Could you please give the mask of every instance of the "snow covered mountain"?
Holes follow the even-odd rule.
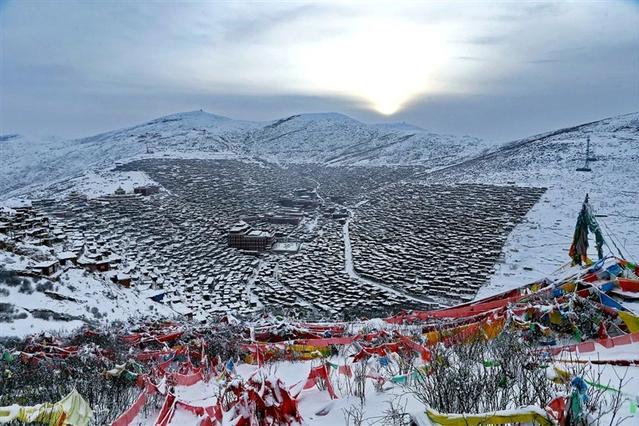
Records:
[[[280,162],[311,162],[341,165],[420,164],[431,168],[441,163],[450,164],[475,154],[487,146],[478,138],[434,134],[413,126],[395,126],[371,125],[360,122],[341,114],[326,113],[295,115],[275,122],[250,132],[247,144],[249,150],[253,155]]]
[[[639,260],[639,241],[635,238],[639,221],[639,112],[546,133],[488,149],[485,144],[477,139],[435,135],[419,129],[403,126],[368,125],[339,114],[303,114],[267,123],[241,122],[199,111],[170,115],[138,126],[73,141],[35,140],[14,135],[0,138],[3,161],[0,165],[0,198],[27,191],[34,185],[64,179],[66,186],[87,194],[97,189],[111,193],[120,185],[130,192],[133,186],[148,183],[143,172],[95,171],[118,162],[142,156],[191,156],[197,158],[260,158],[276,162],[315,162],[337,165],[422,164],[430,169],[415,179],[445,183],[466,182],[546,187],[548,191],[512,232],[503,251],[503,262],[499,265],[490,285],[481,289],[477,297],[524,284],[549,275],[560,265],[568,261],[567,251],[574,227],[575,216],[587,192],[596,211],[608,244],[606,251],[635,261]],[[79,297],[84,300],[106,296],[139,297],[126,294],[113,296],[111,286],[88,278],[74,277],[86,282]],[[76,302],[63,301],[58,303],[69,318],[81,318],[89,312],[79,310]],[[587,137],[591,140],[592,172],[577,172],[576,168],[583,165]],[[28,298],[16,288],[11,290],[11,297],[42,304],[50,298],[44,293]],[[131,316],[134,310],[118,302],[108,310],[124,317]],[[0,264],[19,263],[20,259],[2,258]]]
[[[266,123],[234,120],[201,111],[195,111],[165,116],[137,126],[70,141],[49,140],[45,141],[15,136],[0,145],[4,161],[0,173],[0,198],[18,195],[40,184],[79,176],[91,169],[108,167],[116,162],[144,156],[211,158],[258,158],[280,163],[293,162],[313,162],[340,165],[419,164],[431,167],[452,164],[470,157],[486,147],[485,143],[476,138],[433,134],[412,126],[369,125],[338,113],[301,114]]]
[[[85,138],[67,141],[61,140],[41,140],[25,137],[19,137],[1,144],[3,163],[0,169],[0,197],[9,193],[20,193],[31,186],[79,176],[91,168],[100,168],[153,151],[168,155],[188,155],[196,151],[198,157],[213,153],[221,156],[236,151],[230,142],[233,136],[259,125],[259,123],[243,122],[199,111],[170,115],[130,128],[109,132]]]
[[[194,111],[165,116],[137,126],[70,141],[35,139],[13,135],[0,143],[3,161],[0,167],[0,200],[23,194],[52,182],[63,180],[83,181],[86,176],[105,169],[117,163],[143,157],[236,158],[251,160],[265,160],[278,163],[299,163],[312,162],[333,165],[422,165],[431,170],[442,169],[434,178],[503,183],[510,182],[539,186],[553,186],[558,180],[575,179],[575,168],[583,162],[586,136],[590,136],[593,155],[600,161],[593,164],[595,169],[607,168],[614,179],[636,178],[632,165],[636,165],[639,114],[631,114],[538,135],[499,146],[468,136],[438,135],[405,123],[366,124],[337,113],[300,114],[269,122],[239,121],[201,111]],[[593,176],[580,175],[586,184]]]

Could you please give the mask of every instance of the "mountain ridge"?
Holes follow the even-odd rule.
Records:
[[[19,195],[33,187],[49,182],[80,175],[91,169],[107,168],[116,163],[151,155],[160,156],[187,156],[191,158],[231,158],[264,160],[276,163],[317,163],[337,166],[420,165],[429,170],[444,170],[464,164],[473,164],[480,159],[496,158],[527,144],[595,126],[610,136],[626,127],[635,128],[639,113],[630,113],[556,130],[493,146],[490,142],[469,136],[457,136],[437,134],[403,123],[366,124],[338,112],[297,114],[270,121],[243,121],[199,110],[170,114],[130,127],[71,140],[33,140],[27,137],[18,137],[2,145],[6,166],[0,174],[0,198]]]

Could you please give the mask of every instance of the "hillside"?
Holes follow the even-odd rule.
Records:
[[[250,152],[257,156],[279,162],[311,162],[338,165],[382,165],[386,164],[423,165],[430,168],[442,164],[451,164],[475,154],[486,145],[477,138],[434,134],[413,126],[398,126],[368,125],[341,114],[327,113],[325,114],[305,114],[292,116],[251,131],[247,141]]]
[[[105,276],[80,269],[67,267],[60,270],[53,277],[44,277],[24,272],[32,265],[37,265],[51,258],[51,253],[40,246],[24,244],[12,248],[9,241],[0,234],[0,247],[4,248],[0,253],[0,294],[3,300],[0,304],[0,322],[2,329],[2,335],[21,337],[46,331],[70,331],[87,324],[102,324],[114,321],[140,320],[142,318],[171,318],[179,316],[178,312],[164,304],[154,303],[149,296],[159,293],[153,290],[131,289],[114,284]]]
[[[237,158],[248,160],[262,159],[278,163],[312,162],[339,165],[368,165],[401,164],[423,165],[430,167],[452,164],[476,154],[485,145],[477,138],[433,134],[405,125],[398,128],[365,124],[344,115],[333,113],[297,115],[265,123],[234,120],[200,111],[195,111],[162,117],[137,126],[70,141],[56,140],[39,140],[26,137],[14,137],[1,145],[5,162],[0,173],[0,199],[16,196],[51,182],[80,176],[91,169],[102,170],[119,162],[141,157]]]
[[[9,193],[16,195],[22,193],[30,187],[81,175],[92,168],[102,169],[111,166],[116,162],[147,154],[147,149],[161,155],[191,155],[196,150],[198,158],[213,154],[225,156],[237,150],[230,140],[238,138],[238,134],[258,124],[239,121],[198,111],[194,112],[169,115],[134,127],[114,131],[76,140],[40,140],[27,137],[19,137],[2,145],[4,163],[0,173],[0,198],[6,198]]]
[[[367,125],[340,114],[303,114],[268,123],[241,122],[199,111],[171,115],[134,127],[74,141],[66,145],[58,141],[32,141],[14,135],[2,142],[9,163],[17,166],[3,169],[3,185],[17,188],[10,195],[30,190],[29,195],[65,197],[73,191],[81,192],[100,205],[100,197],[111,194],[119,187],[130,193],[135,186],[158,183],[164,187],[163,193],[178,196],[177,207],[182,210],[181,191],[193,182],[209,182],[215,192],[228,185],[232,192],[218,194],[213,198],[228,200],[228,221],[236,220],[238,211],[254,209],[263,201],[262,210],[278,209],[275,202],[282,191],[308,178],[307,184],[316,185],[324,196],[358,195],[352,200],[353,234],[358,239],[357,262],[372,262],[381,250],[379,243],[371,253],[361,253],[367,246],[368,235],[413,232],[397,228],[403,222],[410,228],[412,214],[425,224],[425,206],[401,214],[402,208],[417,202],[428,190],[415,188],[412,194],[405,182],[444,183],[474,183],[549,188],[509,235],[498,262],[490,283],[482,287],[476,298],[547,276],[568,260],[567,252],[576,214],[587,192],[597,213],[607,242],[606,253],[637,260],[639,256],[639,243],[632,238],[636,233],[639,174],[635,171],[639,158],[639,114],[631,114],[546,133],[499,146],[472,156],[482,145],[481,141],[447,156],[443,155],[465,139],[432,135],[407,125]],[[166,166],[111,170],[108,165],[127,159],[150,157],[159,160],[180,156],[200,158],[241,158],[243,162],[201,169],[202,175],[191,165],[172,177],[166,174]],[[395,171],[364,167],[351,176],[346,167],[300,168],[288,167],[285,174],[275,163],[266,167],[255,159],[266,159],[273,163],[314,162],[337,166],[389,163],[411,164],[410,155],[419,157],[414,163],[433,167],[424,169],[401,168]],[[590,173],[575,172],[582,164],[587,137],[591,138],[592,156],[597,158]],[[386,262],[400,264],[391,255],[400,246],[389,241]],[[331,252],[339,252],[342,236],[338,234],[331,237]],[[232,167],[239,175],[233,184],[227,182],[234,173],[219,173],[223,167]],[[151,226],[147,240],[141,238],[142,244],[162,237]],[[335,257],[334,273],[341,273],[343,259]],[[418,144],[431,136],[448,142]],[[325,255],[317,265],[326,273],[328,261]],[[46,191],[34,191],[26,186],[32,182]],[[318,223],[316,217],[309,221],[309,229],[314,229]],[[400,186],[393,193],[389,184],[398,181]],[[375,276],[377,264],[373,261],[368,267]],[[394,216],[389,216],[392,205],[400,207]],[[219,224],[221,236],[228,224],[223,221]],[[54,185],[43,184],[54,179],[63,179]],[[210,195],[205,191],[195,199],[205,199]],[[375,194],[381,191],[384,202],[375,199]],[[109,221],[109,233],[119,227]],[[360,236],[367,223],[374,227]],[[389,279],[389,268],[385,267],[382,275]],[[224,207],[217,205],[218,220]],[[238,260],[231,255],[229,262],[234,265]],[[98,220],[92,229],[107,222]],[[254,195],[258,193],[265,198],[261,201]],[[168,213],[164,206],[160,216]]]
[[[637,234],[639,195],[639,113],[633,113],[551,132],[512,142],[463,163],[445,168],[428,176],[429,180],[452,182],[470,182],[542,187],[549,188],[541,200],[528,214],[524,222],[513,231],[504,250],[505,260],[493,279],[493,286],[485,287],[484,292],[491,292],[514,286],[550,273],[567,260],[567,251],[574,227],[575,213],[587,193],[599,218],[607,243],[606,252],[618,255],[620,250],[628,259],[639,260],[639,242],[634,238]],[[587,137],[591,139],[591,156],[597,159],[589,164],[593,172],[576,172],[584,163]]]

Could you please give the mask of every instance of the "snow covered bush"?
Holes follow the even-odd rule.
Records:
[[[230,325],[216,330],[206,329],[202,336],[207,345],[206,350],[206,354],[211,358],[215,358],[219,356],[222,360],[237,359],[242,351],[240,345],[242,342],[242,328]]]
[[[100,425],[109,424],[134,401],[139,392],[134,383],[123,378],[118,378],[111,380],[105,380],[101,373],[108,366],[100,359],[89,357],[82,359],[78,357],[73,357],[65,360],[56,360],[52,359],[40,362],[35,365],[22,363],[15,360],[11,362],[0,361],[3,368],[4,374],[8,376],[0,380],[0,406],[15,404],[26,405],[32,405],[48,401],[54,402],[59,400],[75,387],[94,409],[94,414],[91,424]]]
[[[529,405],[544,406],[557,394],[558,386],[547,379],[545,365],[541,353],[532,350],[525,341],[512,334],[505,333],[490,342],[478,338],[462,344],[456,344],[449,346],[439,345],[432,348],[433,361],[427,368],[419,369],[416,379],[411,383],[411,390],[419,400],[438,411],[454,413],[479,413]]]
[[[34,291],[33,284],[32,286],[32,282],[26,279],[22,281],[22,282],[19,289],[19,292],[25,294],[32,294]]]
[[[6,317],[8,320],[10,314],[12,313],[14,309],[14,305],[13,305],[9,303],[0,303],[0,321],[3,321]]]
[[[20,276],[14,271],[7,270],[0,268],[0,284],[4,284],[10,287],[16,287],[22,284],[26,280]]]
[[[53,283],[50,281],[45,281],[43,282],[38,282],[36,285],[36,291],[40,292],[51,291],[53,290]]]

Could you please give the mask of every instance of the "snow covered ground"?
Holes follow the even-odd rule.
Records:
[[[365,388],[366,399],[362,400],[346,393],[348,379],[342,375],[334,375],[331,379],[339,399],[331,399],[327,392],[320,390],[315,387],[301,392],[297,402],[304,424],[323,426],[346,424],[353,424],[353,417],[347,422],[347,411],[361,411],[361,424],[369,426],[391,424],[389,414],[392,406],[404,413],[409,413],[421,425],[432,425],[425,413],[425,407],[408,386],[388,382],[380,389],[375,387],[373,380],[367,380]],[[624,384],[621,406],[617,418],[628,417],[625,424],[631,424],[637,414],[632,412],[632,401],[639,396],[639,385],[638,368],[606,365],[585,367],[584,379],[617,389],[621,378]],[[318,363],[311,361],[277,362],[261,369],[254,365],[242,364],[237,366],[237,377],[246,380],[256,374],[264,375],[282,380],[286,388],[297,389],[300,383],[304,383],[312,367]],[[177,399],[195,407],[214,405],[220,391],[220,385],[213,379],[208,382],[199,382],[190,386],[175,386],[174,391]],[[177,408],[170,425],[197,424],[201,419],[186,410]],[[146,425],[153,425],[159,414],[159,410],[151,410],[136,417],[133,424]],[[548,367],[549,375],[553,375],[553,366],[567,371],[571,366],[569,362],[561,362]],[[607,413],[600,420],[600,424],[608,424],[612,419],[612,413]],[[339,364],[343,359],[333,358],[329,361]],[[231,424],[229,419],[225,418],[224,424]]]
[[[494,150],[489,154],[435,173],[436,180],[500,184],[512,184],[523,186],[546,187],[547,191],[510,235],[504,249],[504,261],[498,265],[490,284],[479,291],[477,298],[518,286],[546,276],[570,260],[568,254],[576,220],[586,193],[596,214],[607,244],[604,248],[605,254],[621,255],[631,261],[639,261],[639,158],[639,114],[635,113],[517,141]],[[577,172],[576,168],[583,166],[587,137],[591,139],[591,156],[598,160],[589,164],[593,172]],[[592,259],[597,257],[592,243]]]
[[[101,197],[107,195],[113,195],[115,191],[121,188],[127,193],[133,193],[135,187],[155,185],[160,186],[143,172],[135,171],[124,171],[95,169],[87,171],[80,176],[75,178],[54,183],[45,188],[31,192],[28,196],[36,198],[45,198],[53,196],[55,198],[63,198],[67,196],[72,192],[76,192],[86,195],[89,199]]]

